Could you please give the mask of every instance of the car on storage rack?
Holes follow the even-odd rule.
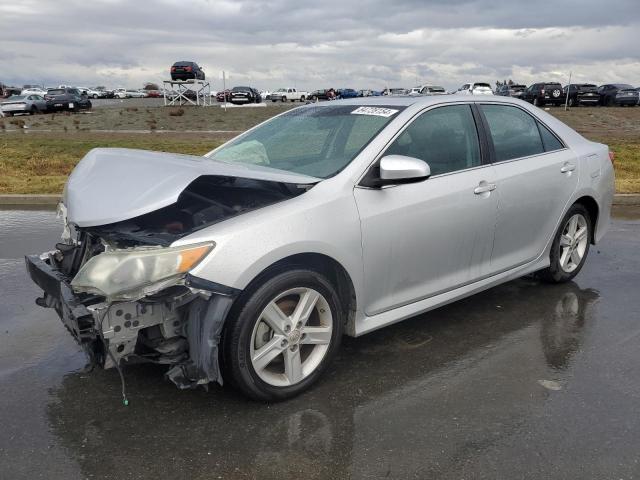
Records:
[[[310,104],[282,113],[202,156],[123,149],[93,149],[80,161],[68,179],[60,207],[64,237],[51,252],[26,257],[27,272],[44,293],[36,304],[53,309],[88,355],[90,366],[119,369],[136,359],[167,365],[166,377],[182,389],[226,381],[253,399],[264,401],[282,400],[301,393],[318,381],[338,352],[343,333],[356,337],[531,273],[550,283],[571,282],[585,264],[591,244],[598,244],[609,227],[615,175],[608,146],[588,140],[545,111],[510,97],[453,96],[376,97]]]
[[[593,84],[570,84],[563,87],[563,92],[562,97],[564,102],[567,102],[569,106],[577,106],[584,105],[595,106],[599,104],[599,99],[600,99],[597,86]],[[567,97],[567,91],[568,93],[568,100]]]
[[[527,87],[525,85],[515,84],[510,85],[501,85],[496,88],[495,94],[501,96],[507,96],[515,98],[519,98],[521,99]]]
[[[563,103],[562,90],[562,85],[557,82],[543,82],[530,85],[524,92],[520,98],[536,106],[542,106],[550,104],[557,106],[561,105]]]
[[[42,96],[35,94],[29,94],[25,95],[15,95],[8,98],[0,103],[0,109],[2,113],[8,116],[11,116],[15,114],[24,113],[32,115],[46,112],[48,108],[46,100]]]
[[[197,63],[189,61],[179,61],[174,63],[170,69],[170,73],[172,81],[199,80],[205,80],[205,73]]]
[[[47,110],[52,111],[68,110],[71,111],[87,110],[92,108],[91,102],[86,95],[81,93],[77,88],[69,87],[64,87],[62,88],[56,88],[48,89],[47,93],[44,98],[47,103]]]
[[[635,88],[628,84],[606,84],[598,87],[598,91],[600,100],[600,105],[607,106],[635,106],[638,102],[638,92]]]
[[[298,101],[302,102],[306,101],[309,97],[309,93],[305,91],[299,91],[294,88],[281,88],[271,93],[269,99],[273,102],[282,101],[280,102],[292,101],[290,102]]]
[[[37,86],[30,86],[29,88],[25,88],[19,93],[22,95],[38,95],[42,97],[46,96],[47,91],[41,87]]]
[[[230,96],[230,103],[239,105],[241,104],[262,103],[262,98],[259,91],[253,87],[243,86],[236,86],[231,89]]]

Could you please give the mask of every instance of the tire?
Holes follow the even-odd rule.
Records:
[[[308,389],[325,371],[338,350],[343,331],[344,314],[340,306],[340,300],[333,285],[320,273],[302,268],[294,269],[278,273],[248,288],[236,301],[230,313],[223,333],[222,348],[222,364],[225,376],[233,386],[252,399],[262,401],[279,401],[293,397]],[[314,298],[317,293],[317,300],[310,315],[302,327],[289,323],[296,307],[302,299]],[[322,344],[307,344],[309,328],[314,326],[318,331],[322,329]],[[265,312],[270,310],[284,327],[278,331],[265,321]],[[260,348],[268,348],[270,360],[261,366],[258,360]],[[296,368],[285,366],[285,359]]]
[[[37,113],[38,113],[37,108],[34,106],[33,105],[29,112],[29,115],[33,116],[34,115]]]
[[[570,281],[580,272],[587,258],[593,233],[592,221],[588,212],[582,204],[573,204],[562,220],[553,241],[550,252],[550,266],[538,273],[539,278],[550,283],[561,283]],[[575,218],[576,226],[571,234],[573,227],[571,223]],[[587,229],[583,234],[578,236],[583,227]],[[577,252],[577,257],[573,257],[572,251]],[[566,255],[570,256],[563,264]]]
[[[98,99],[98,95],[95,94],[93,95],[92,96],[93,99]]]
[[[579,106],[579,104],[576,99],[570,97],[568,103],[570,107],[574,107]]]
[[[316,102],[318,101],[318,97],[316,96],[312,96],[311,99],[311,101]]]
[[[300,102],[305,102],[306,99],[304,95],[303,94],[300,98]]]
[[[533,102],[532,102],[534,106],[540,106],[540,102],[537,97],[534,97]]]
[[[287,101],[287,97],[286,96],[283,96],[282,95],[281,100],[283,103]]]

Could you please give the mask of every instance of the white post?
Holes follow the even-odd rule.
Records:
[[[569,81],[569,82],[567,86],[567,90],[565,102],[565,111],[567,110],[568,106],[568,101],[570,89],[572,73],[570,70]]]

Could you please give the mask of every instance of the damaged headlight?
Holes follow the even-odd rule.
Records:
[[[159,286],[170,283],[178,277],[192,269],[215,247],[214,242],[196,245],[162,248],[136,248],[124,250],[108,251],[93,257],[81,268],[71,283],[73,289],[77,291],[95,293],[113,298],[118,296],[126,298],[141,295],[126,294],[134,290],[141,291],[155,290]]]

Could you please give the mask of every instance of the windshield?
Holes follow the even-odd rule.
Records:
[[[490,88],[490,85],[486,83],[475,83],[473,88]]]
[[[65,90],[63,89],[49,89],[47,93],[50,95],[60,95],[65,94]]]
[[[404,107],[361,106],[355,105],[341,105],[337,106],[310,106],[293,110],[270,120],[261,126],[239,137],[207,156],[215,160],[233,163],[259,165],[320,178],[328,178],[338,173],[350,163],[358,154]]]

